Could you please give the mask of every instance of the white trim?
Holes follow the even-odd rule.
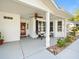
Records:
[[[57,5],[53,0],[50,0],[55,7],[59,10],[60,9]]]
[[[19,3],[22,4],[31,6],[41,10],[45,12],[49,10],[46,10],[42,8],[36,6],[32,4],[26,3],[25,1],[19,0],[14,0],[14,1]]]
[[[46,15],[46,48],[50,47],[50,36],[49,38],[50,34],[50,12],[47,12]]]

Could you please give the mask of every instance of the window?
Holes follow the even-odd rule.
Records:
[[[38,26],[38,30],[40,33],[41,29],[41,22],[39,20]]]
[[[50,32],[54,31],[53,30],[53,22],[50,22]]]
[[[39,21],[38,26],[38,31],[41,32],[45,32],[45,27],[46,29],[45,24],[46,26],[45,22],[41,21]]]
[[[46,23],[44,21],[43,24],[43,30],[45,33],[46,25],[45,27]]]
[[[43,21],[39,21],[38,24],[38,31],[41,32],[45,32],[46,30],[46,23]],[[53,32],[53,22],[50,22],[50,31]]]
[[[58,32],[61,32],[62,30],[62,21],[58,21],[57,25],[58,27],[57,28]]]

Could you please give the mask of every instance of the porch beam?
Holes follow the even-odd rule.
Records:
[[[46,48],[50,47],[50,12],[47,12],[46,15]]]

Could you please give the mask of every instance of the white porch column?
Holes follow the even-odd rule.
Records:
[[[50,47],[50,12],[47,12],[46,15],[46,48],[49,47]]]

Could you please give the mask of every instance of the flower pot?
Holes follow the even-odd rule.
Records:
[[[4,42],[4,40],[0,40],[0,44],[1,46]]]

